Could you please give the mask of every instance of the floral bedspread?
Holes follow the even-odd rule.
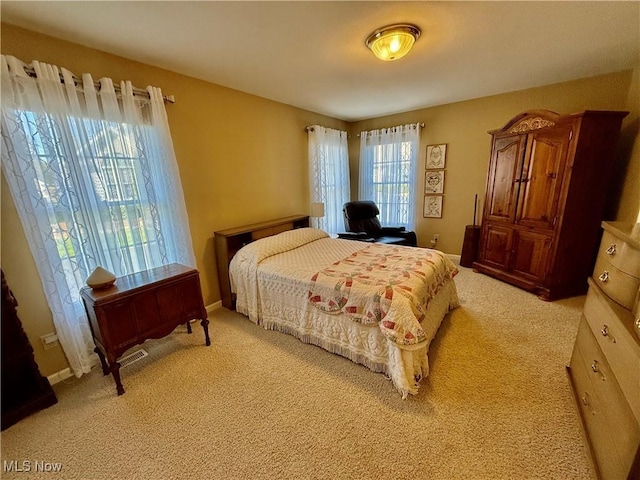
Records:
[[[327,313],[343,313],[353,320],[363,324],[378,324],[381,331],[389,340],[401,346],[417,345],[426,341],[426,335],[420,324],[425,315],[428,304],[444,284],[458,273],[456,266],[445,254],[436,250],[374,243],[344,259],[314,274],[311,279],[308,297],[311,304]]]

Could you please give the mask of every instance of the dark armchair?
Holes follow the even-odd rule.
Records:
[[[345,227],[348,233],[339,233],[337,237],[341,238],[361,241],[413,246],[417,246],[417,241],[415,232],[411,231],[406,231],[405,227],[382,227],[378,218],[379,210],[376,204],[372,201],[354,201],[345,203],[343,208],[343,212]]]

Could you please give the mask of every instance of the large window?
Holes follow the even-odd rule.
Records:
[[[386,226],[404,226],[410,229],[414,229],[415,219],[415,192],[417,164],[417,151],[419,147],[419,127],[415,125],[407,125],[389,129],[366,132],[361,133],[359,196],[360,200],[372,200],[377,204],[380,211],[380,222]]]
[[[42,284],[60,343],[74,373],[78,376],[89,371],[96,359],[86,316],[79,293],[90,273],[99,266],[118,276],[138,272],[174,262],[194,266],[195,262],[182,190],[161,90],[151,87],[142,92],[124,80],[116,89],[112,79],[104,78],[95,83],[88,73],[78,78],[66,69],[37,62],[27,65],[15,57],[1,55],[2,97],[0,107],[2,168]]]
[[[151,202],[145,188],[144,157],[142,138],[153,136],[151,127],[130,125],[91,119],[68,117],[62,126],[47,115],[26,111],[16,111],[23,131],[27,133],[27,144],[32,158],[38,161],[33,167],[33,180],[40,192],[42,205],[49,214],[51,233],[61,258],[88,263],[87,268],[104,262],[93,254],[92,231],[102,231],[103,242],[100,248],[107,257],[120,259],[120,264],[109,266],[119,274],[129,273],[162,264],[164,255],[158,243],[158,236],[154,230],[156,205]],[[80,160],[72,169],[68,162],[69,155],[64,149],[73,146],[73,158]],[[70,134],[66,146],[61,137],[64,133]],[[145,136],[136,134],[145,130]],[[82,131],[76,128],[80,123]]]

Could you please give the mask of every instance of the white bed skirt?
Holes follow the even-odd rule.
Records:
[[[426,316],[421,323],[428,340],[420,344],[407,347],[401,347],[387,339],[382,333],[377,325],[363,325],[352,320],[344,314],[326,314],[305,301],[301,302],[284,302],[280,299],[262,298],[262,310],[257,318],[239,304],[238,311],[249,316],[254,323],[261,324],[264,328],[281,332],[294,336],[304,342],[318,346],[328,351],[342,356],[367,367],[372,371],[386,374],[391,380],[404,399],[409,394],[417,394],[419,386],[419,382],[429,374],[428,348],[440,325],[449,310],[459,305],[455,283],[452,279],[442,286],[438,294],[429,303]]]

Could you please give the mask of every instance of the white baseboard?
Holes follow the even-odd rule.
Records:
[[[62,381],[74,375],[70,372],[70,368],[66,368],[62,370],[47,377],[49,381],[50,384],[53,385]]]
[[[447,254],[447,255],[451,260],[455,262],[459,262],[461,258],[461,255],[451,254]]]

